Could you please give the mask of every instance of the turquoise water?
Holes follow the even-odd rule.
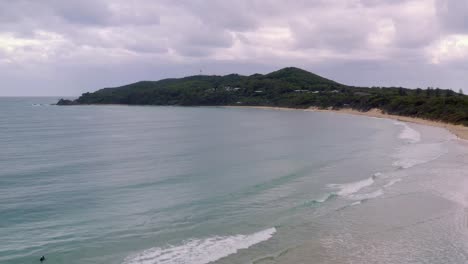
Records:
[[[392,226],[391,220],[372,220],[377,209],[387,196],[401,197],[405,193],[417,192],[451,204],[450,197],[439,194],[444,192],[417,178],[428,164],[443,159],[456,148],[460,164],[466,161],[463,151],[446,132],[408,125],[387,120],[327,113],[208,107],[50,106],[58,98],[0,98],[0,263],[37,263],[40,256],[45,255],[48,263],[207,263],[211,261],[222,263],[280,263],[282,258],[306,256],[300,249],[307,248],[307,253],[322,251],[309,243],[327,244],[322,241],[335,233],[353,235],[352,229],[361,235],[372,228],[379,230],[375,224]],[[346,256],[349,251],[332,246],[334,256]],[[408,224],[433,216],[421,213],[420,218],[407,220]],[[325,263],[329,256],[314,257],[318,263]],[[417,176],[408,180],[409,173]]]

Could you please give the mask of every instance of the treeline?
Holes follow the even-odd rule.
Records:
[[[194,76],[178,79],[167,79],[159,81],[144,81],[115,88],[107,88],[91,93],[85,93],[74,101],[60,100],[58,105],[83,104],[109,104],[207,106],[232,105],[261,106],[272,106],[298,108],[314,107],[339,109],[344,108],[350,108],[362,111],[378,108],[390,114],[416,117],[459,124],[468,125],[468,97],[459,92],[435,88],[419,89],[409,89],[398,87],[383,88],[379,87],[354,87],[343,85],[297,68],[286,68],[266,75],[256,74],[249,76],[243,76],[235,74],[223,76]]]

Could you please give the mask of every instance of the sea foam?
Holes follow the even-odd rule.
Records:
[[[382,189],[378,189],[378,190],[368,193],[361,194],[357,194],[350,197],[351,198],[354,200],[358,200],[360,201],[372,199],[376,198],[383,195],[384,193]]]
[[[330,188],[337,189],[339,190],[336,192],[337,195],[342,196],[349,196],[353,194],[366,187],[371,186],[374,182],[374,178],[376,177],[371,177],[366,179],[354,182],[342,184],[332,184],[326,185]]]
[[[203,239],[196,239],[190,240],[183,244],[178,246],[172,246],[165,248],[156,247],[149,249],[128,257],[124,260],[123,264],[181,264],[185,263],[198,264],[206,264],[220,259],[235,253],[241,249],[246,249],[256,244],[270,239],[276,232],[276,228],[271,228],[255,233],[249,235],[219,236]]]
[[[405,140],[408,144],[399,148],[396,154],[394,154],[394,158],[396,159],[393,163],[394,166],[403,169],[411,168],[411,167],[429,162],[439,158],[441,156],[447,152],[444,148],[442,142],[432,143],[421,143],[421,134],[417,131],[409,126],[405,123],[401,122],[395,122],[396,125],[404,126],[400,134],[399,133],[399,138]]]
[[[312,204],[323,203],[328,201],[336,197],[338,195],[334,193],[328,193],[326,194],[320,198],[318,199],[312,200]],[[306,203],[309,204],[311,203]]]
[[[397,179],[393,179],[389,181],[389,182],[384,185],[384,188],[387,188],[401,181],[403,179],[399,178],[395,178]]]
[[[403,128],[399,135],[399,138],[409,143],[416,143],[420,141],[421,139],[421,134],[416,130],[412,128],[408,125],[406,123],[400,122],[395,122],[396,126],[397,125],[403,126]]]
[[[404,146],[400,148],[394,156],[396,160],[393,164],[396,167],[403,169],[411,168],[411,167],[429,162],[439,158],[441,156],[447,152],[442,143],[429,143],[425,144],[419,144]]]

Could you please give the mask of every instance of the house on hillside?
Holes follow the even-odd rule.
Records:
[[[309,90],[297,89],[299,90],[294,90],[294,92],[299,93],[306,93],[311,92]]]
[[[361,96],[368,96],[372,94],[365,92],[356,92],[353,94]]]

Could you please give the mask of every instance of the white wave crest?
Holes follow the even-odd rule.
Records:
[[[332,193],[327,193],[327,194],[318,199],[313,200],[312,203],[323,203],[334,198],[338,194]]]
[[[403,128],[399,135],[399,138],[409,143],[416,143],[420,141],[421,139],[421,134],[416,130],[412,128],[405,123],[401,122],[395,122],[396,126],[397,125],[403,126]]]
[[[380,172],[376,172],[378,173],[374,173],[373,176],[374,180],[376,178],[380,178],[384,176],[384,174]]]
[[[205,239],[196,239],[188,241],[182,245],[178,246],[171,246],[167,248],[159,248],[159,247],[148,249],[135,255],[127,257],[122,264],[183,264],[187,263],[194,264],[204,264],[212,262],[235,253],[239,250],[248,248],[256,244],[270,239],[276,232],[276,228],[270,228],[259,232],[248,235],[222,236],[218,236]]]
[[[395,178],[397,179],[393,179],[389,181],[389,182],[384,185],[384,188],[387,188],[395,184],[396,183],[401,181],[403,179],[399,178]]]
[[[359,181],[343,184],[329,184],[328,186],[329,188],[338,189],[337,195],[342,196],[348,196],[353,194],[364,188],[369,186],[373,184],[374,182],[374,177],[372,177]]]
[[[378,189],[378,190],[369,193],[361,194],[354,195],[349,198],[352,198],[354,200],[360,200],[358,201],[373,199],[378,197],[384,194],[383,190],[382,189]]]

